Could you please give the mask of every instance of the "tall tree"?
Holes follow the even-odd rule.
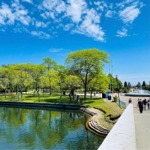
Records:
[[[106,74],[100,73],[94,78],[93,78],[89,85],[89,87],[91,91],[91,97],[92,99],[92,95],[93,91],[98,91],[102,93],[106,93],[108,91],[109,83],[110,83],[109,80],[108,76],[104,75]]]
[[[144,80],[142,84],[142,89],[146,89],[146,82]]]
[[[86,97],[88,85],[91,81],[99,72],[103,70],[104,63],[108,62],[108,56],[106,52],[98,50],[99,49],[89,49],[85,50],[82,50],[70,53],[67,57],[66,62],[74,74],[78,76],[81,80],[84,88],[84,99],[86,99]]]
[[[44,73],[44,69],[43,65],[38,65],[28,64],[28,67],[26,68],[27,70],[26,71],[31,75],[32,79],[32,81],[33,87],[37,94],[39,99],[40,99],[40,93],[39,92],[41,87],[41,83],[42,81],[41,80]]]
[[[44,63],[43,64],[45,65],[46,69],[46,75],[48,79],[48,83],[49,93],[51,96],[52,92],[52,73],[53,69],[55,69],[57,64],[56,63],[55,61],[48,57],[46,58],[44,58]]]
[[[126,80],[124,83],[124,88],[128,88],[126,87],[128,86]]]
[[[140,89],[141,87],[141,83],[139,81],[136,86],[136,87]]]
[[[128,82],[127,87],[130,89],[132,85],[130,84],[132,83]]]
[[[56,74],[57,81],[58,87],[59,85],[60,95],[60,100],[62,97],[63,89],[65,84],[67,72],[67,70],[64,66],[60,65],[58,65],[56,69],[57,71],[57,76]]]
[[[81,87],[81,83],[79,77],[74,75],[67,75],[66,78],[66,85],[69,89],[70,90],[69,95],[70,100],[71,102],[72,98],[75,94],[74,95],[75,89],[76,89],[80,87]]]

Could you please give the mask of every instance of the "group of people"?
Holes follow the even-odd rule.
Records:
[[[147,107],[148,110],[150,110],[150,100],[147,101],[146,99],[142,100],[143,99],[138,99],[138,105],[140,113],[142,113],[144,109],[145,111]]]

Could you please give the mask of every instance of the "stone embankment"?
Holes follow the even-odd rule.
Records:
[[[89,109],[84,108],[80,108],[80,110],[92,116],[88,122],[88,127],[91,129],[95,132],[99,134],[107,135],[109,132],[110,131],[101,126],[99,122],[99,118],[101,117],[102,113],[102,112],[94,108],[87,108]]]

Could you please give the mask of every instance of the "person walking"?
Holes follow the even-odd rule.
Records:
[[[143,101],[143,106],[144,110],[146,110],[146,106],[147,102],[145,98]]]
[[[140,113],[144,112],[143,111],[143,103],[141,99],[139,101],[138,99],[138,104]]]
[[[130,97],[128,102],[129,104],[132,103],[132,99]]]
[[[147,103],[148,109],[149,111],[150,109],[150,101],[149,99]]]

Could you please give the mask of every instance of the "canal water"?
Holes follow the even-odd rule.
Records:
[[[51,110],[28,109],[19,108],[0,107],[0,149],[20,150],[23,149],[36,149],[43,150],[41,149],[58,150],[96,150],[100,145],[104,139],[104,137],[98,136],[92,133],[85,128],[85,123],[87,119],[86,115],[78,111],[73,111]]]

